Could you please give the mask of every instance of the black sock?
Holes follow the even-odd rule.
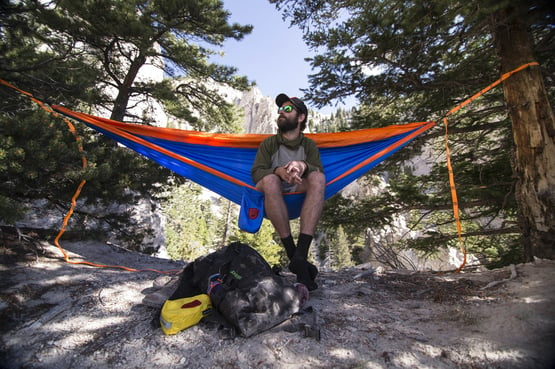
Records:
[[[292,236],[290,235],[286,238],[281,238],[281,241],[286,251],[287,255],[290,260],[294,257],[296,249],[296,247]]]
[[[297,281],[303,284],[307,287],[310,292],[318,288],[318,286],[315,282],[315,278],[318,271],[315,266],[311,264],[307,261],[296,256],[289,265],[289,270],[294,273],[297,277]]]
[[[301,233],[298,238],[298,242],[297,249],[295,255],[295,257],[300,258],[307,260],[308,256],[308,250],[309,252],[310,245],[313,239],[313,236],[307,234]]]

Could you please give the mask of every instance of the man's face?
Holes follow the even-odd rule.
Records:
[[[277,121],[278,128],[282,132],[286,132],[291,131],[296,129],[299,123],[298,115],[299,115],[296,109],[291,102],[284,102],[279,111],[279,115]],[[287,108],[290,106],[292,109]],[[286,110],[290,110],[289,112]]]

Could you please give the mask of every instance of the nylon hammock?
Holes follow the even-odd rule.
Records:
[[[52,105],[57,112],[78,120],[98,131],[107,135],[177,173],[186,177],[239,204],[242,196],[240,188],[256,191],[248,173],[259,143],[269,135],[245,135],[213,134],[158,128],[119,122],[72,111],[60,106]],[[327,180],[325,199],[329,197],[397,151],[423,132],[433,126],[436,122],[420,122],[410,124],[340,133],[330,133],[307,135],[315,140],[319,147]],[[503,74],[499,79],[453,108],[444,116],[447,162],[454,212],[460,249],[464,256],[464,260],[455,272],[460,272],[466,263],[466,250],[463,244],[458,203],[448,143],[448,125],[447,118],[514,74],[532,66],[539,66],[538,62],[529,62]],[[64,232],[85,180],[82,180],[72,200],[72,206],[64,218],[64,224],[54,242],[62,252],[69,263],[69,257],[57,242]],[[286,198],[291,218],[297,217],[302,201],[302,194],[287,194]],[[27,96],[44,109],[51,112],[42,102],[36,99],[30,94],[0,79],[0,83],[14,89]],[[202,145],[212,150],[206,150],[206,154],[200,154]],[[71,262],[77,264],[101,265],[84,262]],[[127,267],[114,266],[131,271],[138,271]],[[74,128],[68,120],[71,131],[75,134]],[[226,152],[234,156],[223,158]],[[83,156],[83,166],[86,167],[86,160]],[[230,165],[224,165],[227,159]],[[234,169],[231,173],[229,167]]]
[[[88,126],[180,175],[240,205],[245,188],[256,191],[250,172],[259,144],[269,134],[229,134],[209,133],[168,128],[155,127],[138,124],[121,122],[73,111],[58,105],[51,105],[52,109],[59,113],[82,122]],[[435,122],[416,122],[407,124],[345,132],[331,133],[305,134],[315,141],[319,148],[326,179],[325,199],[327,199],[406,145],[412,140],[435,124]],[[291,219],[299,216],[304,194],[298,193],[288,193],[284,195]]]

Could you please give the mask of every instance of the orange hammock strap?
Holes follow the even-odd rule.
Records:
[[[447,165],[452,201],[454,217],[456,224],[459,247],[463,255],[463,260],[462,262],[455,272],[460,272],[467,262],[467,251],[462,238],[462,230],[459,211],[459,205],[451,160],[448,135],[448,122],[447,117],[452,114],[453,114],[481,96],[514,74],[523,70],[531,66],[538,66],[539,62],[529,62],[518,67],[513,70],[503,74],[500,78],[480,91],[456,106],[444,115],[443,120],[445,128],[445,137],[446,157]]]
[[[62,236],[65,232],[69,221],[73,213],[76,206],[76,202],[86,182],[83,178],[80,182],[71,200],[71,204],[69,210],[64,216],[62,226],[53,242],[63,256],[65,261],[70,264],[78,264],[104,268],[115,268],[133,272],[138,272],[149,271],[164,274],[175,274],[181,270],[160,271],[155,269],[136,269],[123,266],[99,264],[86,261],[72,261],[67,253],[60,244],[59,241]],[[17,91],[29,97],[30,99],[47,112],[58,118],[60,118],[67,124],[68,128],[75,138],[81,155],[83,169],[87,168],[87,160],[84,151],[81,139],[78,135],[74,126],[69,119],[63,117],[41,101],[33,97],[31,93],[27,92],[16,87],[1,79],[0,78],[0,83]]]

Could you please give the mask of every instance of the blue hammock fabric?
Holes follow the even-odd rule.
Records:
[[[88,126],[184,177],[240,205],[245,194],[258,192],[251,178],[250,171],[260,142],[270,135],[264,134],[218,134],[147,126],[138,124],[120,122],[73,111],[53,104],[52,108],[59,113],[82,122]],[[407,124],[345,132],[310,134],[305,134],[314,140],[319,148],[327,183],[324,197],[327,199],[392,155],[422,133],[433,126],[435,122],[417,122]],[[284,194],[291,219],[299,216],[304,195],[300,193]]]

